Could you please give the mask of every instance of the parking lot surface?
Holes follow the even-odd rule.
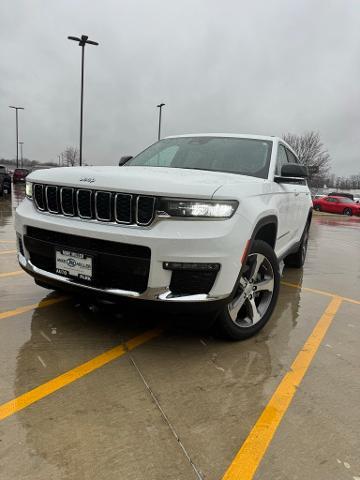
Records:
[[[284,270],[278,305],[272,318],[258,336],[243,342],[226,342],[216,338],[212,332],[196,329],[197,318],[178,319],[135,311],[122,312],[117,306],[93,304],[37,287],[31,278],[20,271],[16,258],[13,224],[14,209],[25,193],[21,186],[13,191],[12,198],[0,198],[0,479],[149,480],[177,479],[242,480],[253,479],[290,480],[300,479],[333,480],[360,479],[360,381],[360,219],[349,217],[315,216],[312,223],[307,261],[303,270]]]

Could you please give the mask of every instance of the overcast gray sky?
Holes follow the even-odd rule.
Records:
[[[66,36],[86,34],[101,44],[97,47],[89,46],[86,51],[84,134],[84,160],[91,164],[116,164],[122,154],[135,154],[157,139],[157,103],[164,101],[163,135],[206,132],[250,133],[280,135],[285,132],[301,133],[307,130],[318,130],[332,157],[333,172],[342,175],[360,172],[360,4],[357,0],[273,0],[269,1],[211,0],[57,0],[2,0],[0,7],[0,158],[15,158],[15,113],[7,105],[23,105],[26,110],[20,113],[20,140],[24,141],[24,155],[32,159],[57,161],[57,155],[69,145],[77,146],[79,132],[80,48]]]

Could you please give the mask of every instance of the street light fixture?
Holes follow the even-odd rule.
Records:
[[[160,140],[161,136],[161,127],[162,111],[162,107],[165,106],[165,103],[160,103],[160,104],[156,106],[159,108],[159,117],[158,134],[158,140]]]
[[[93,40],[88,40],[88,36],[84,35],[80,37],[68,36],[68,39],[73,41],[80,42],[78,44],[82,47],[81,64],[81,87],[80,110],[80,136],[79,157],[79,161],[80,167],[82,164],[82,147],[83,125],[83,101],[84,79],[84,57],[85,45],[88,44],[95,45],[95,46],[99,45],[98,42],[92,41]]]
[[[19,143],[18,142],[18,110],[24,110],[24,108],[22,107],[13,106],[9,106],[9,108],[15,109],[16,113],[16,168],[18,168],[18,147]]]
[[[21,154],[21,167],[23,167],[23,146],[24,142],[19,142],[20,146]]]

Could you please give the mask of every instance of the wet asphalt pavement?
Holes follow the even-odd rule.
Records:
[[[0,198],[0,477],[4,480],[124,480],[203,479],[212,480],[225,479],[289,480],[304,479],[329,480],[359,480],[360,473],[360,218],[323,215],[315,216],[312,223],[307,261],[303,270],[284,270],[278,305],[272,318],[258,336],[244,342],[224,342],[214,337],[211,332],[190,328],[197,321],[196,317],[186,320],[186,327],[177,320],[135,311],[121,312],[118,307],[92,305],[76,298],[65,298],[53,304],[36,306],[43,300],[57,300],[60,294],[36,286],[31,278],[19,271],[15,252],[14,209],[25,193],[22,186],[16,187],[11,198]],[[318,351],[309,361],[309,367],[288,407],[283,407],[282,418],[271,402],[272,395],[284,379],[292,364],[320,319],[329,322],[329,328],[318,344]],[[267,405],[273,418],[280,418],[273,434],[262,451],[249,435],[254,426],[264,430],[264,424],[257,421]],[[248,438],[249,450],[234,464],[234,458]],[[330,302],[338,300],[338,309],[331,314],[326,313]],[[253,473],[246,473],[249,464],[254,464]]]

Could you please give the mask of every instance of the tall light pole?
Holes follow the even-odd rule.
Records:
[[[99,46],[98,42],[88,40],[88,36],[82,34],[81,38],[76,37],[72,36],[68,36],[68,39],[74,41],[79,42],[79,46],[82,47],[81,64],[81,87],[80,110],[80,134],[79,157],[79,161],[80,167],[82,164],[82,148],[83,126],[83,101],[84,79],[84,59],[85,45],[88,44]]]
[[[160,104],[156,106],[159,108],[159,116],[158,133],[158,140],[160,140],[161,136],[161,127],[162,111],[162,107],[165,106],[165,103],[160,103]]]
[[[23,146],[24,142],[19,142],[20,146],[21,154],[21,167],[23,167]]]
[[[19,143],[18,142],[18,110],[24,110],[24,108],[22,107],[13,106],[9,106],[9,108],[15,109],[16,113],[16,167],[18,168],[18,147]]]

